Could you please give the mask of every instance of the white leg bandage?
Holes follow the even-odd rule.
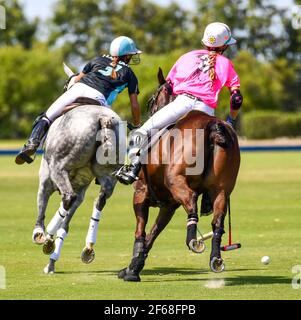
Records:
[[[50,255],[50,259],[56,260],[57,261],[59,259],[61,252],[64,240],[67,235],[66,231],[64,229],[60,228],[57,232],[57,237],[55,241],[55,251]]]
[[[47,227],[47,233],[53,236],[56,233],[60,226],[64,218],[67,216],[68,212],[63,207],[63,203],[61,203],[60,207],[50,222]]]
[[[99,221],[101,217],[102,213],[94,205],[94,209],[90,221],[88,232],[86,238],[86,245],[93,244],[97,243],[96,242],[98,229]]]

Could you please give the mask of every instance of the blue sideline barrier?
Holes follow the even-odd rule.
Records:
[[[241,152],[262,152],[281,151],[301,151],[301,145],[294,145],[290,146],[241,146],[240,148]],[[7,149],[4,149],[0,150],[0,156],[13,156],[18,154],[19,150]],[[41,155],[43,152],[42,150],[38,150],[37,154]]]

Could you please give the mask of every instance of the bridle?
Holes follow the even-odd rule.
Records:
[[[156,92],[150,97],[147,103],[147,109],[150,114],[151,115],[152,115],[162,108],[167,104],[174,100],[175,97],[172,94],[172,89],[171,85],[167,82],[165,82],[157,88]],[[156,102],[160,94],[163,90],[165,90],[169,96],[168,101],[161,105],[162,104],[156,104]]]

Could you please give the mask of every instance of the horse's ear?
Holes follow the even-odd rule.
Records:
[[[163,85],[166,81],[164,77],[163,72],[161,68],[162,67],[159,67],[158,74],[157,73],[158,80],[160,85]]]

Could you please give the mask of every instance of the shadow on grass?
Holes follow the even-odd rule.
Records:
[[[292,283],[292,279],[284,276],[265,276],[261,275],[255,276],[247,276],[241,275],[243,276],[237,276],[233,277],[225,278],[224,279],[226,283],[226,286],[235,286],[252,285],[256,285],[275,284],[290,284]]]
[[[291,284],[292,279],[287,277],[281,276],[250,275],[239,275],[227,277],[227,271],[218,275],[213,273],[209,269],[203,270],[192,268],[164,267],[157,267],[150,269],[146,269],[141,272],[141,277],[143,282],[177,282],[181,281],[188,282],[201,282],[223,279],[225,282],[225,286],[259,285],[272,284]],[[120,270],[90,270],[88,271],[77,270],[73,271],[59,271],[55,273],[59,275],[78,274],[112,276],[116,276]],[[232,269],[228,272],[240,272],[259,271],[264,269],[259,268],[253,269],[242,268],[240,269]],[[208,275],[203,278],[197,277],[199,275]],[[168,275],[174,278],[166,278]]]

